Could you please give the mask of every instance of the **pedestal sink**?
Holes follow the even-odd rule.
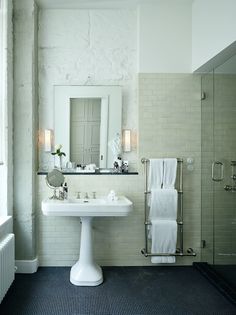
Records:
[[[72,284],[80,286],[97,286],[103,282],[103,277],[101,267],[96,264],[93,257],[92,225],[91,225],[93,217],[116,216],[127,216],[132,210],[132,203],[128,198],[121,196],[115,201],[109,201],[105,198],[93,199],[71,199],[62,201],[58,200],[47,199],[42,201],[42,211],[44,215],[51,216],[79,216],[81,219],[82,225],[80,247],[80,255],[79,259],[74,266],[72,266],[70,274],[70,280]]]

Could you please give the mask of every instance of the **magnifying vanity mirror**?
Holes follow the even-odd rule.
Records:
[[[61,187],[64,183],[65,178],[63,174],[58,169],[54,169],[46,175],[46,182],[48,186],[49,187],[54,190],[53,196],[49,198],[52,199],[59,199],[56,194],[56,190]]]
[[[55,139],[55,143],[61,144],[66,155],[65,163],[68,161],[83,165],[94,164],[100,168],[112,168],[114,157],[112,151],[109,147],[109,142],[113,140],[118,134],[121,135],[122,92],[120,86],[54,86],[54,102],[55,123],[54,127]]]

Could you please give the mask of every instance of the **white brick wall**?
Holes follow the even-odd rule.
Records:
[[[131,129],[135,134],[137,130],[137,112],[136,85],[137,49],[136,40],[137,36],[136,17],[136,10],[40,10],[39,15],[39,32],[38,53],[39,75],[39,129],[54,129],[53,110],[54,112],[53,85],[83,85],[87,82],[88,85],[121,85],[123,89],[122,93],[123,111],[122,129]],[[131,169],[136,169],[137,153],[135,147],[133,151],[124,155],[124,159],[129,160]],[[40,150],[39,159],[39,167],[41,168],[53,161],[52,157]]]

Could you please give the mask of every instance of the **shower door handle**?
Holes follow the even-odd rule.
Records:
[[[219,161],[216,161],[212,163],[212,180],[218,182],[223,181],[224,177],[224,165],[223,163]],[[220,168],[220,177],[216,178],[218,177],[215,177],[215,170],[216,166],[219,166]]]

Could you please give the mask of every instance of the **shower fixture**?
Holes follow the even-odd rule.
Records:
[[[231,161],[231,177],[230,175],[231,181],[231,185],[226,185],[224,186],[224,190],[230,192],[236,192],[236,175],[235,173],[236,161]]]

